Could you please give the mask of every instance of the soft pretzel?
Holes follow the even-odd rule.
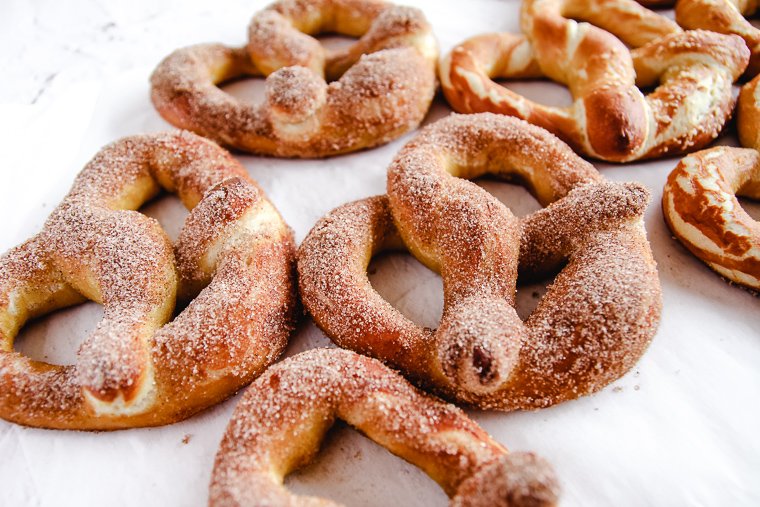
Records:
[[[379,361],[340,349],[313,349],[295,356],[273,366],[252,384],[236,407],[217,455],[211,482],[209,504],[214,507],[251,506],[332,506],[337,504],[321,498],[294,496],[283,485],[283,478],[292,471],[312,461],[324,436],[336,419],[342,419],[388,450],[421,468],[442,487],[451,498],[451,506],[488,507],[534,507],[555,505],[559,489],[552,468],[542,459],[531,453],[507,453],[506,449],[457,408],[421,392]]]
[[[738,201],[736,195],[760,199],[760,153],[752,149],[724,147],[717,147],[692,154],[684,158],[671,173],[664,188],[662,204],[665,219],[672,232],[692,253],[721,275],[734,282],[756,290],[760,290],[760,224],[749,216]]]
[[[596,170],[550,133],[515,118],[487,113],[451,116],[428,127],[403,148],[389,168],[388,195],[345,204],[319,221],[300,247],[298,265],[302,300],[318,325],[339,345],[380,359],[448,398],[482,407],[506,410],[544,407],[599,390],[631,368],[645,350],[659,323],[661,303],[660,287],[642,219],[650,195],[641,185],[605,182]],[[385,249],[405,247],[420,261],[443,276],[444,310],[438,330],[422,329],[404,317],[372,288],[365,272],[372,256]],[[546,208],[519,220],[501,203],[468,180],[487,174],[522,181]],[[530,318],[523,324],[514,308],[517,272],[524,278],[544,276],[564,266]]]
[[[747,214],[737,200],[737,196],[760,200],[760,135],[757,128],[760,123],[760,75],[742,88],[739,96],[737,119],[739,139],[744,148],[718,147],[693,154],[684,158],[671,173],[664,188],[662,204],[664,217],[673,234],[697,257],[727,279],[751,289],[760,290],[760,224]]]
[[[749,54],[745,44],[736,36],[700,31],[683,32],[672,22],[647,10],[630,0],[603,1],[527,0],[523,3],[521,22],[525,37],[502,33],[476,36],[456,47],[441,62],[440,73],[443,92],[455,111],[468,113],[488,111],[515,116],[547,129],[587,156],[614,162],[623,162],[697,150],[718,136],[733,109],[732,84],[746,68]],[[564,108],[544,106],[529,100],[496,83],[492,79],[543,76],[567,84],[573,97],[573,105]],[[630,52],[621,40],[594,25],[603,26],[636,48]],[[657,86],[646,96],[638,89]],[[576,23],[570,16],[595,23]]]
[[[760,77],[756,77],[742,87],[739,96],[737,108],[737,128],[739,140],[742,146],[760,151]]]
[[[217,44],[204,44],[178,50],[162,61],[151,77],[153,103],[160,114],[173,125],[190,130],[228,146],[255,153],[284,157],[324,157],[357,150],[385,143],[418,126],[427,112],[435,91],[435,67],[438,51],[431,27],[419,9],[396,6],[381,0],[280,0],[257,14],[250,23],[248,48],[232,48]],[[235,99],[215,86],[243,76],[267,76],[265,101],[259,105]],[[361,37],[355,44],[341,51],[327,53],[312,35],[325,32]]]
[[[733,34],[741,37],[749,48],[751,55],[745,76],[752,79],[760,70],[760,30],[752,25],[746,18],[756,13],[758,6],[757,0],[679,0],[676,4],[675,9],[676,21],[686,29],[704,29],[724,34]]]
[[[180,420],[224,399],[249,382],[278,357],[285,345],[294,320],[294,247],[292,233],[268,199],[239,163],[215,144],[193,134],[182,132],[124,138],[102,149],[79,174],[68,194],[52,213],[39,234],[0,257],[0,417],[23,425],[70,429],[114,429],[165,424]],[[76,366],[58,366],[33,360],[13,351],[13,339],[27,320],[88,299],[103,304],[104,317],[80,347]],[[134,211],[162,189],[176,193],[190,211],[174,250],[157,221]],[[171,323],[178,288],[184,301],[197,295]]]

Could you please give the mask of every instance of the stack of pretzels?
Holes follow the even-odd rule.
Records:
[[[210,489],[211,505],[331,505],[324,499],[294,496],[282,485],[286,474],[310,462],[335,419],[344,420],[393,453],[420,467],[446,491],[453,506],[552,506],[558,501],[559,486],[551,465],[532,453],[511,453],[453,404],[503,411],[540,409],[600,391],[634,367],[656,334],[662,309],[662,293],[644,223],[651,192],[638,182],[610,182],[582,157],[620,163],[700,151],[720,134],[734,111],[733,83],[759,74],[760,37],[728,0],[678,0],[675,22],[646,8],[674,2],[619,0],[523,0],[520,15],[522,34],[494,33],[473,36],[440,60],[432,28],[420,10],[377,0],[279,0],[253,16],[245,48],[203,43],[175,51],[160,63],[150,79],[152,104],[169,123],[186,130],[123,138],[103,148],[84,168],[38,234],[0,257],[0,417],[19,424],[56,429],[107,430],[174,423],[221,401],[251,383],[234,412],[216,458]],[[757,75],[739,93],[738,126],[742,148],[717,147],[687,155],[668,177],[662,201],[665,220],[681,242],[721,275],[747,287],[760,290],[760,225],[743,210],[735,195],[760,199],[760,79]],[[273,157],[327,157],[385,144],[422,124],[437,87],[436,69],[445,98],[457,112],[425,127],[403,146],[388,167],[386,193],[342,205],[319,220],[297,250],[291,229],[246,170],[222,146]],[[373,255],[405,249],[443,279],[444,309],[438,329],[414,325],[373,289],[366,272]],[[14,339],[28,320],[87,299],[103,304],[104,316],[80,347],[75,365],[59,366],[33,360],[14,351]],[[550,107],[528,100],[493,80],[541,77],[567,85],[574,101],[567,107]],[[136,211],[161,191],[176,193],[190,212],[174,245],[157,222]],[[522,218],[470,180],[489,175],[524,185],[544,208]],[[297,322],[299,294],[304,308],[338,348],[309,350],[276,364]],[[533,313],[523,322],[515,308],[518,281],[554,278]],[[265,99],[259,105],[234,98],[218,86],[245,75],[266,77]],[[314,36],[333,32],[359,39],[345,50],[327,51]],[[755,3],[739,3],[748,15]]]

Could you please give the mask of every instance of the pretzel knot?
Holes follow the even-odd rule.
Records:
[[[755,15],[758,7],[757,1],[753,0],[679,0],[676,4],[675,9],[676,21],[686,29],[704,29],[725,34],[732,34],[742,37],[750,51],[751,55],[748,66],[745,73],[745,77],[752,78],[760,72],[760,30],[754,26],[745,18]]]
[[[659,320],[662,297],[642,218],[650,195],[640,184],[606,182],[595,169],[548,132],[514,118],[486,113],[475,115],[453,115],[426,128],[401,150],[388,171],[388,194],[341,206],[319,221],[300,247],[298,263],[302,300],[318,325],[339,345],[378,358],[447,397],[481,407],[505,410],[543,407],[599,390],[629,370],[648,346]],[[372,256],[384,249],[403,247],[444,279],[444,311],[438,330],[421,329],[402,315],[372,289],[365,271]],[[466,179],[487,175],[522,181],[546,208],[518,220],[503,204]],[[561,267],[561,271],[526,323],[521,321],[514,308],[518,268],[522,279],[549,275]]]
[[[324,436],[337,418],[342,419],[388,450],[421,468],[439,484],[452,499],[450,505],[461,507],[536,507],[556,505],[558,486],[552,467],[532,453],[510,453],[459,409],[418,391],[398,374],[376,360],[340,349],[315,349],[297,355],[271,367],[246,391],[234,412],[217,455],[211,482],[209,504],[213,506],[266,505],[337,505],[325,499],[291,495],[282,484],[284,476],[312,460]]]
[[[193,131],[228,146],[255,153],[285,157],[324,157],[374,146],[387,142],[418,126],[427,112],[435,91],[435,64],[439,51],[431,27],[419,9],[396,6],[381,0],[280,0],[257,14],[250,23],[248,47],[231,48],[217,44],[204,44],[177,50],[160,63],[151,77],[153,103],[160,114],[173,125]],[[256,105],[236,99],[215,86],[242,76],[267,76],[264,102]],[[361,38],[345,50],[327,52],[313,35],[325,32]]]
[[[476,36],[456,47],[441,62],[440,73],[443,90],[448,101],[456,111],[469,113],[489,111],[518,117],[549,130],[583,154],[606,161],[624,162],[701,149],[719,135],[733,108],[732,83],[744,72],[750,54],[740,37],[703,31],[682,32],[675,24],[629,0],[604,1],[526,0],[522,6],[521,23],[525,36],[502,33]],[[531,101],[499,85],[494,78],[544,77],[568,85],[574,103],[567,107],[549,107]],[[654,87],[654,91],[645,96],[640,89]],[[593,24],[576,22],[569,17],[586,20]],[[623,41],[636,48],[630,52]]]
[[[285,346],[294,319],[294,249],[292,233],[263,192],[231,156],[211,142],[187,132],[127,137],[102,149],[78,175],[69,193],[52,213],[39,234],[0,257],[0,417],[21,424],[51,428],[84,429],[110,429],[164,424],[180,420],[229,396],[251,380],[276,359]],[[13,351],[13,340],[26,320],[88,299],[103,304],[103,318],[80,346],[76,366],[59,366],[32,360]],[[174,249],[157,221],[134,211],[162,189],[176,193],[190,211]],[[190,303],[172,320],[176,296]]]

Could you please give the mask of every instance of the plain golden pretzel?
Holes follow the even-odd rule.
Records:
[[[0,418],[30,426],[71,429],[111,429],[166,424],[180,420],[227,397],[252,380],[279,356],[293,326],[295,303],[293,233],[242,166],[216,144],[188,132],[127,137],[102,149],[79,174],[67,196],[55,209],[38,235],[0,257]],[[103,304],[105,316],[81,345],[75,366],[58,366],[29,359],[12,350],[14,338],[27,320],[89,299]],[[174,250],[157,221],[134,211],[162,189],[177,194],[190,211]],[[188,306],[171,321],[177,292]]]
[[[738,131],[740,143],[747,148],[717,147],[686,156],[671,173],[664,188],[662,204],[666,222],[675,236],[698,258],[727,279],[751,289],[760,290],[760,224],[744,211],[736,196],[760,199],[760,102],[760,75],[742,88],[738,102]]]
[[[402,149],[388,171],[388,196],[376,197],[341,206],[319,221],[300,247],[298,264],[302,301],[317,323],[336,344],[380,359],[422,384],[449,398],[481,407],[505,410],[539,408],[595,392],[624,374],[641,356],[655,332],[661,309],[660,287],[642,219],[650,194],[640,185],[605,182],[595,169],[548,132],[515,118],[487,113],[451,116],[428,127]],[[365,272],[372,256],[387,248],[405,248],[444,279],[444,311],[438,330],[423,329],[408,320],[372,289]],[[523,182],[546,208],[519,220],[500,202],[467,180],[487,174]],[[518,266],[522,279],[544,276],[563,268],[529,319],[523,324],[514,308]]]
[[[193,131],[225,145],[254,153],[284,157],[324,157],[357,150],[385,143],[418,126],[427,112],[435,91],[435,65],[438,55],[437,43],[423,14],[417,9],[398,6],[379,0],[280,0],[257,14],[250,25],[248,47],[232,48],[217,44],[204,44],[177,50],[161,62],[151,77],[153,103],[160,114],[173,125]],[[244,76],[267,76],[265,100],[259,105],[236,99],[218,88],[218,84]],[[337,33],[361,38],[343,51],[327,53],[313,36],[322,32]]]
[[[736,196],[760,199],[760,135],[757,128],[760,123],[760,75],[742,87],[739,97],[737,120],[740,143],[747,148],[718,147],[692,154],[684,158],[669,175],[662,196],[662,209],[665,220],[676,238],[698,258],[728,280],[756,290],[760,290],[760,224],[745,212]]]
[[[591,0],[576,2],[553,0],[525,0],[520,21],[526,36],[487,34],[474,37],[456,47],[440,62],[441,85],[448,101],[456,111],[468,113],[489,111],[518,117],[551,131],[584,155],[613,162],[624,162],[696,150],[717,138],[733,109],[732,84],[746,68],[749,52],[739,37],[703,31],[682,32],[675,24],[629,0]],[[492,81],[497,78],[543,77],[568,85],[574,104],[565,108],[544,106],[527,99]],[[594,25],[605,27],[636,48],[630,52],[622,40]],[[639,88],[655,87],[646,97]],[[595,23],[576,23],[570,16]]]
[[[760,200],[760,153],[754,149],[717,147],[686,156],[669,176],[664,189],[662,205],[666,222],[676,237],[696,256],[717,272],[733,282],[760,291],[760,224],[746,213],[737,199],[737,195]]]
[[[248,388],[235,410],[217,455],[211,482],[209,504],[214,507],[253,506],[335,506],[333,502],[319,498],[294,496],[283,486],[283,479],[290,472],[312,461],[325,434],[337,419],[342,419],[388,450],[421,468],[442,487],[451,498],[451,507],[538,507],[556,505],[558,486],[551,466],[531,453],[507,453],[506,449],[457,408],[421,392],[379,361],[341,349],[315,349],[297,355],[273,366]]]
[[[760,71],[760,30],[751,24],[745,17],[753,16],[758,8],[758,2],[754,0],[679,0],[675,7],[676,21],[686,29],[704,29],[725,34],[733,34],[742,37],[749,49],[751,54],[750,61],[745,73],[745,77],[752,78]]]

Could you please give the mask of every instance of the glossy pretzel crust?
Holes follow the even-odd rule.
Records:
[[[475,36],[456,47],[441,62],[439,70],[443,91],[452,108],[462,113],[493,112],[518,117],[549,130],[584,155],[611,162],[625,162],[693,151],[702,148],[718,136],[733,110],[732,84],[747,67],[749,52],[740,37],[698,30],[683,32],[672,22],[643,8],[631,0],[602,1],[531,0],[523,2],[521,20],[524,36],[501,33]],[[546,77],[567,85],[573,98],[572,105],[564,108],[544,106],[527,99],[493,81],[498,78],[521,78]],[[645,96],[639,88],[656,87]],[[570,17],[592,23],[578,23]],[[630,51],[622,41],[636,48]]]
[[[755,290],[760,290],[760,224],[744,211],[736,195],[760,200],[760,153],[753,149],[726,147],[717,147],[698,152],[684,158],[671,173],[664,188],[662,204],[665,220],[674,235],[697,257],[718,273],[731,281]]]

